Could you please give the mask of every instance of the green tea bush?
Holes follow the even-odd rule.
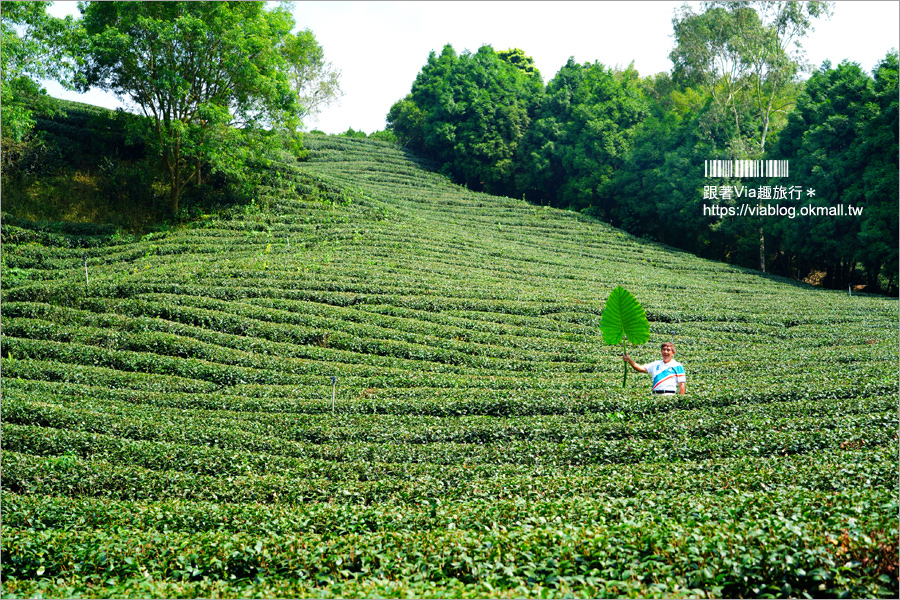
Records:
[[[883,298],[826,291],[712,262],[629,236],[591,218],[461,189],[397,145],[309,134],[309,161],[281,161],[265,174],[252,204],[142,237],[96,228],[3,219],[2,327],[2,583],[4,596],[85,597],[398,597],[782,597],[897,597],[897,304]],[[657,359],[660,342],[672,340],[687,371],[687,396],[650,396],[648,380],[635,376],[622,388],[620,350],[603,344],[599,329],[606,294],[620,284],[640,299],[649,319],[651,341],[631,353],[641,364]]]

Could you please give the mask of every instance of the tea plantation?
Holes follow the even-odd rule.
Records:
[[[675,252],[571,213],[465,190],[430,170],[430,165],[397,147],[368,140],[307,136],[312,160],[273,168],[252,205],[182,227],[133,239],[98,226],[54,226],[4,218],[2,228],[2,585],[3,597],[842,597],[898,597],[898,305],[895,299],[827,291]],[[658,359],[660,342],[672,340],[687,371],[687,397],[651,396],[648,377],[632,372],[623,390],[621,349],[603,345],[598,326],[606,297],[619,284],[641,301],[651,322],[651,342],[629,351],[641,363]]]

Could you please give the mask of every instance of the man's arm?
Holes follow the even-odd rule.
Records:
[[[679,394],[684,395],[685,395],[686,391],[685,383],[683,382],[678,382],[678,386]]]
[[[632,360],[627,354],[623,354],[622,357],[624,362],[630,364],[633,369],[638,372],[647,374],[649,372],[643,366],[639,365]]]

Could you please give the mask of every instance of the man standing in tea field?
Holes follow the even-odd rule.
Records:
[[[662,359],[645,365],[639,365],[625,353],[622,358],[637,372],[650,374],[652,379],[652,393],[657,394],[685,394],[685,385],[686,377],[683,365],[674,359],[675,348],[673,342],[664,342],[661,346]]]

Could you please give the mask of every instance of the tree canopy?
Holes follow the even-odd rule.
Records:
[[[286,61],[279,47],[295,23],[285,7],[267,9],[264,2],[89,2],[82,5],[86,60],[81,70],[80,89],[95,87],[110,91],[136,105],[151,124],[152,134],[148,138],[155,145],[168,180],[172,210],[177,212],[182,191],[189,182],[202,180],[203,172],[233,170],[241,165],[234,127],[249,129],[270,126],[294,129],[302,113],[297,92],[291,88]]]
[[[520,159],[523,166],[519,180],[519,188],[531,199],[547,199],[551,205],[582,209],[602,203],[602,189],[616,170],[621,167],[625,154],[630,148],[634,128],[645,117],[646,103],[640,91],[638,73],[631,67],[623,71],[615,72],[598,62],[579,64],[571,58],[547,85],[534,121],[520,150]]]
[[[301,118],[317,114],[324,108],[338,100],[343,94],[340,88],[340,71],[325,59],[324,51],[311,30],[306,29],[294,34],[288,33],[283,40],[280,50],[287,64],[287,72],[291,86],[297,94]]]
[[[511,51],[502,56],[486,45],[474,53],[464,52],[459,56],[448,43],[439,55],[433,52],[417,77],[408,96],[392,106],[387,118],[389,127],[401,140],[434,156],[443,164],[445,172],[475,188],[499,194],[513,194],[517,148],[530,124],[543,84],[539,73],[530,66],[530,60],[519,51]]]
[[[831,15],[828,2],[744,2],[703,2],[703,12],[694,13],[690,5],[684,5],[673,23],[676,45],[670,55],[675,80],[684,87],[695,87],[705,90],[716,110],[707,112],[710,127],[721,138],[726,140],[733,159],[757,159],[763,155],[774,117],[785,115],[793,100],[792,88],[798,74],[804,66],[800,42],[811,28],[814,19]]]

